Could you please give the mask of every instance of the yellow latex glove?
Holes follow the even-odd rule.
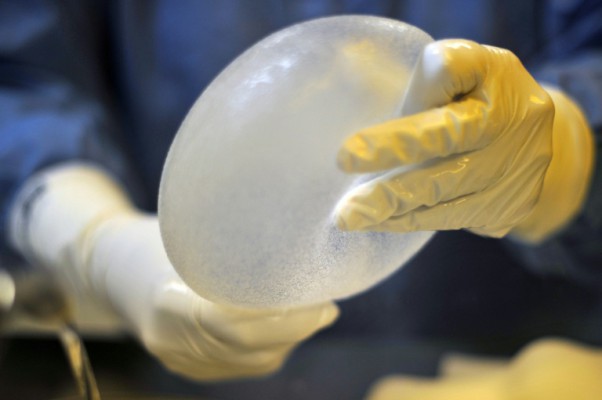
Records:
[[[22,254],[35,263],[44,265],[65,282],[75,306],[75,322],[80,329],[92,334],[109,329],[98,320],[109,314],[112,329],[126,329],[136,336],[147,349],[172,371],[193,379],[210,380],[265,375],[278,369],[297,345],[334,321],[338,315],[338,309],[334,302],[296,309],[252,310],[219,305],[206,300],[191,290],[174,270],[164,249],[156,215],[144,214],[134,208],[121,187],[104,170],[83,164],[69,164],[49,168],[30,178],[20,192],[12,208],[10,233],[13,244]]]
[[[397,376],[385,378],[375,384],[367,396],[367,400],[557,400],[593,400],[602,399],[602,351],[564,341],[547,339],[531,344],[506,365],[501,364],[493,366],[489,363],[481,364],[470,361],[470,367],[448,368],[444,376],[437,379],[416,378]]]
[[[405,117],[365,129],[348,138],[340,149],[338,163],[341,169],[350,173],[387,172],[352,190],[339,202],[336,212],[336,225],[345,230],[397,231],[469,229],[478,234],[500,237],[511,231],[520,239],[531,242],[541,241],[567,224],[581,207],[588,187],[593,163],[593,141],[591,132],[579,108],[559,91],[542,88],[525,69],[515,55],[508,51],[463,40],[445,40],[430,44],[425,49],[412,75],[402,110]]]

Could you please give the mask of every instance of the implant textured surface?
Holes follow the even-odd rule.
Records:
[[[212,301],[255,308],[267,308],[302,305],[347,297],[369,288],[389,275],[416,253],[432,234],[425,232],[406,234],[341,232],[333,225],[332,213],[339,199],[363,178],[345,174],[336,167],[336,156],[344,138],[360,129],[396,117],[410,72],[422,48],[433,39],[421,31],[401,22],[376,17],[342,16],[316,20],[292,26],[266,38],[241,55],[218,76],[196,102],[183,123],[171,147],[163,173],[159,203],[159,213],[163,239],[171,262],[188,285],[202,296]]]

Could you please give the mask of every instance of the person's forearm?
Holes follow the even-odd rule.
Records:
[[[126,193],[116,180],[101,167],[80,163],[68,163],[46,168],[28,178],[13,202],[10,210],[8,236],[14,248],[36,268],[45,268],[62,283],[70,302],[74,305],[74,321],[81,329],[98,332],[119,329],[123,324],[116,315],[108,300],[102,277],[103,272],[92,268],[91,256],[95,247],[94,235],[99,225],[117,215],[136,213]],[[102,275],[97,279],[92,279],[93,274]]]

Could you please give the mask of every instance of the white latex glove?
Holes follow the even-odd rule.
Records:
[[[565,226],[580,209],[588,187],[593,163],[593,141],[591,132],[579,108],[563,94],[552,89],[545,90],[532,78],[515,55],[508,51],[463,40],[445,40],[430,44],[425,49],[412,75],[401,113],[405,117],[365,129],[348,138],[340,150],[338,161],[340,168],[349,173],[387,172],[352,191],[340,201],[336,211],[337,226],[345,230],[396,231],[468,229],[482,235],[501,237],[510,231],[523,241],[538,242]]]
[[[401,376],[394,376],[382,379],[372,387],[367,397],[368,400],[553,400],[593,400],[602,399],[602,351],[560,340],[542,340],[531,344],[506,365],[493,366],[486,362],[480,367],[478,362],[471,361],[471,367],[463,366],[456,371],[451,368],[444,371],[445,375],[437,379],[417,378]]]
[[[198,296],[179,277],[171,265],[164,250],[156,216],[142,214],[134,209],[121,189],[101,170],[79,164],[52,168],[32,178],[18,197],[11,220],[13,243],[29,258],[55,269],[59,275],[66,277],[72,290],[81,294],[75,297],[80,300],[85,292],[94,298],[97,304],[113,309],[122,322],[140,339],[144,346],[171,370],[193,379],[208,380],[263,375],[277,370],[297,344],[333,322],[339,313],[335,304],[331,303],[292,310],[250,310],[217,305]]]

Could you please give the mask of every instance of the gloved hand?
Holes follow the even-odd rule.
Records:
[[[374,385],[367,396],[367,400],[525,400],[590,400],[602,398],[602,351],[558,340],[545,340],[535,342],[519,353],[511,362],[504,366],[491,367],[485,364],[483,369],[475,365],[468,370],[456,371],[451,370],[439,379],[431,379],[394,376],[383,379]]]
[[[404,232],[420,230],[446,230],[466,228],[478,234],[500,237],[510,232],[520,239],[530,242],[541,241],[567,224],[581,207],[588,187],[593,163],[593,141],[591,132],[579,108],[558,90],[542,88],[525,69],[515,55],[508,51],[463,40],[445,40],[430,44],[424,49],[411,78],[402,108],[402,118],[365,129],[348,138],[339,152],[338,162],[341,169],[350,173],[387,172],[353,190],[339,202],[336,212],[336,222],[341,229]]]
[[[277,370],[290,352],[299,342],[332,323],[338,315],[338,308],[331,303],[304,308],[285,310],[249,310],[215,304],[198,296],[178,276],[169,261],[163,247],[156,216],[141,213],[134,209],[122,190],[101,170],[79,164],[52,168],[30,179],[16,200],[11,219],[11,234],[15,246],[31,259],[48,266],[67,279],[77,299],[92,297],[97,305],[114,310],[118,319],[140,339],[144,346],[171,370],[193,379],[208,380],[261,375]]]

